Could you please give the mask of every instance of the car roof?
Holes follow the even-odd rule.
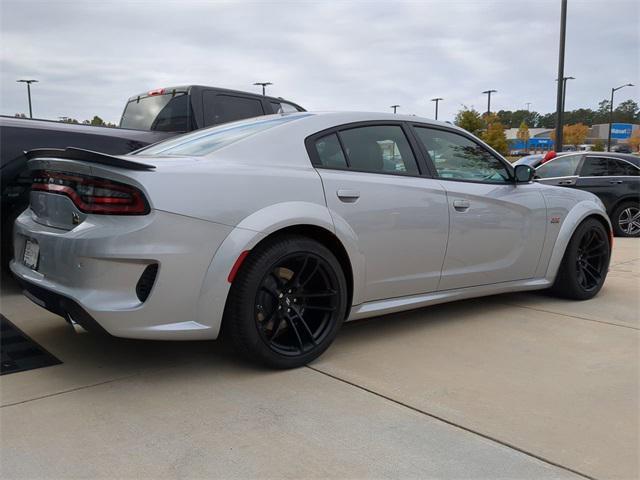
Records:
[[[582,155],[602,157],[612,158],[624,160],[629,162],[636,166],[640,167],[640,157],[632,154],[629,154],[614,152],[582,151],[580,152],[569,152],[564,154],[563,156],[578,155]]]
[[[307,112],[299,114],[294,113],[290,115],[307,115],[308,117],[306,121],[310,123],[326,123],[328,128],[345,124],[362,122],[395,121],[427,124],[433,126],[438,126],[461,131],[468,133],[464,130],[452,124],[414,115],[407,115],[382,112],[338,111],[315,111],[313,112]]]
[[[192,136],[205,137],[237,128],[242,128],[253,122],[262,123],[287,117],[294,121],[276,122],[272,126],[243,137],[211,152],[203,154],[202,157],[216,156],[220,161],[212,165],[224,165],[227,161],[261,165],[268,158],[271,165],[308,166],[307,140],[319,134],[329,133],[335,129],[363,126],[369,123],[407,122],[442,128],[469,136],[470,134],[461,128],[451,124],[417,116],[374,112],[297,112],[266,115],[201,129],[175,138],[185,138],[188,142]],[[173,157],[171,153],[160,155],[168,159]],[[499,156],[490,146],[486,147]],[[166,141],[177,141],[173,138]]]
[[[275,97],[267,95],[263,97],[261,94],[257,93],[217,87],[200,85],[181,85],[179,86],[161,87],[140,93],[132,96],[127,99],[127,103],[140,97],[147,97],[151,91],[162,90],[168,91],[185,92],[196,90],[213,90],[220,93],[240,95],[253,97],[259,99],[264,98],[270,101],[283,101],[293,105],[304,110],[304,108],[292,101],[279,97]]]
[[[586,154],[592,156],[599,156],[612,158],[616,158],[620,159],[625,160],[634,165],[640,167],[640,157],[632,154],[628,154],[615,152],[595,152],[592,151],[588,152],[583,152]]]

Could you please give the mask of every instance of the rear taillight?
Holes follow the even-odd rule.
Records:
[[[149,206],[142,192],[135,187],[125,184],[105,179],[75,174],[50,171],[35,171],[33,177],[32,190],[64,195],[70,198],[78,209],[84,213],[115,215],[143,215],[149,213]]]

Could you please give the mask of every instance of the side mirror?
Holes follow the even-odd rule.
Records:
[[[517,165],[514,170],[514,174],[516,183],[528,183],[532,181],[534,177],[535,173],[535,169],[527,165]]]

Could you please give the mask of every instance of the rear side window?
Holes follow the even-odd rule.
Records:
[[[609,159],[609,175],[614,176],[636,176],[640,175],[640,170],[636,167],[628,162],[620,160],[613,159]]]
[[[580,176],[584,177],[603,176],[638,176],[640,173],[640,169],[639,169],[630,163],[625,161],[606,157],[593,157],[589,156],[586,159],[581,170]]]
[[[606,158],[587,157],[585,161],[581,170],[580,176],[586,177],[593,176],[605,176],[609,175],[608,159]]]
[[[576,175],[576,170],[579,164],[582,155],[566,155],[568,156],[557,157],[554,159],[543,164],[536,169],[536,178],[552,178],[570,176]]]
[[[347,168],[347,163],[345,157],[336,134],[332,134],[315,141],[315,148],[322,166],[329,168]]]
[[[408,141],[401,127],[389,125],[390,126],[371,126],[348,129],[339,132],[340,138],[344,147],[349,168],[360,171],[390,174],[419,174],[416,161]]]
[[[214,125],[264,115],[264,110],[261,101],[257,99],[235,96],[218,94],[212,91],[206,91],[203,93],[204,113],[204,122],[206,126]]]

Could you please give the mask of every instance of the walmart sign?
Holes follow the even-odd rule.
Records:
[[[553,148],[553,141],[549,138],[530,138],[527,144],[523,141],[518,139],[510,140],[509,144],[511,149],[517,150],[521,150],[527,148],[538,150],[549,150]]]
[[[632,124],[622,123],[613,123],[611,127],[611,137],[614,139],[627,139],[631,137],[633,126]]]

